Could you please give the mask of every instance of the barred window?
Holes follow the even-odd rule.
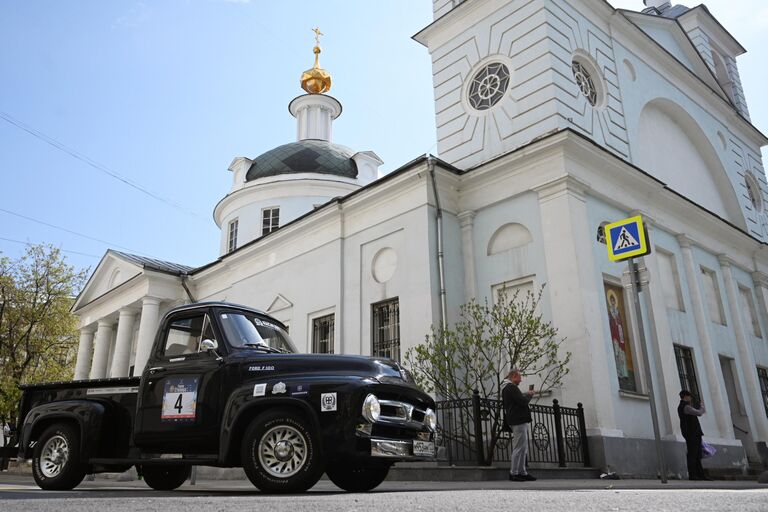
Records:
[[[237,244],[238,226],[239,222],[238,219],[233,219],[235,220],[230,221],[229,225],[228,234],[228,252],[232,252],[237,248]]]
[[[701,397],[697,380],[692,352],[690,348],[677,345],[674,345],[675,356],[678,370],[681,389],[689,390],[698,400]]]
[[[768,415],[768,369],[759,367],[757,369],[758,373],[758,377],[760,385],[764,405],[766,412],[767,417]]]
[[[279,227],[279,207],[275,207],[271,208],[266,208],[262,210],[262,235],[266,235],[278,229]]]
[[[313,353],[334,354],[334,333],[335,321],[334,314],[330,314],[322,317],[314,318],[312,322],[313,326],[312,341],[312,349]]]
[[[399,317],[399,299],[395,298],[372,305],[372,338],[373,342],[372,353],[373,357],[383,357],[392,359],[398,361],[400,360],[400,340]]]

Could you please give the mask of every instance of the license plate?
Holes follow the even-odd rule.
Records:
[[[429,442],[413,440],[413,452],[414,456],[434,456],[435,451],[433,442]]]

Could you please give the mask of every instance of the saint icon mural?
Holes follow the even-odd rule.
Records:
[[[626,311],[625,312],[622,287],[604,283],[606,301],[608,313],[609,327],[615,360],[617,375],[619,382],[619,389],[627,391],[637,391],[634,362],[633,361]]]

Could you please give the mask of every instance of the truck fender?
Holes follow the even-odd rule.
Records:
[[[27,415],[22,426],[19,447],[19,458],[31,458],[33,451],[30,443],[38,437],[46,427],[63,420],[76,423],[80,431],[80,442],[81,460],[88,460],[95,447],[99,444],[101,437],[101,430],[103,419],[106,409],[103,405],[97,402],[85,400],[70,400],[44,404],[33,408]]]
[[[224,423],[221,430],[220,437],[219,460],[225,463],[229,463],[235,458],[240,446],[239,442],[242,435],[250,422],[249,418],[253,418],[264,411],[282,407],[297,409],[304,413],[310,423],[310,427],[316,432],[320,433],[320,423],[316,413],[306,401],[300,399],[288,397],[266,397],[259,399],[248,400],[246,404],[233,405],[231,401],[227,406],[224,415]],[[318,437],[320,448],[320,454],[324,453],[322,439]]]

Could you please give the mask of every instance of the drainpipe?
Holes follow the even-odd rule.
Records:
[[[189,276],[187,272],[183,272],[180,274],[181,280],[181,284],[187,295],[191,303],[193,303],[197,302],[196,300],[191,293],[186,283],[186,281]]]
[[[439,291],[441,311],[440,312],[440,325],[444,327],[447,322],[447,314],[446,291],[444,261],[442,212],[439,197],[435,174],[435,164],[434,157],[427,155],[427,166],[432,185],[436,208],[437,253],[440,293]]]
[[[341,354],[345,353],[343,322],[344,318],[345,290],[345,267],[344,263],[345,259],[345,214],[341,201],[337,201],[337,206],[339,217],[339,285],[339,304],[334,329],[338,328],[338,346],[334,348],[334,353]],[[360,345],[360,350],[363,348]]]

